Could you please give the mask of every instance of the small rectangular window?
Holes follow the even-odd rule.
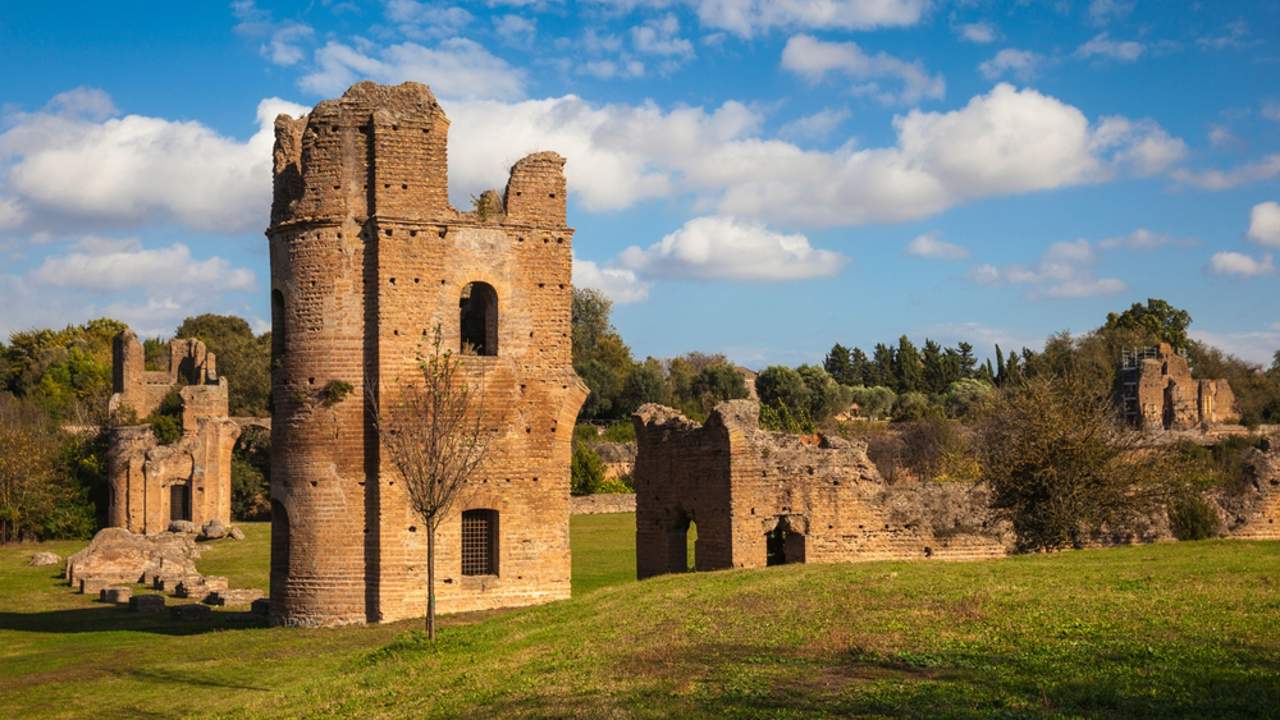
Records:
[[[498,575],[498,514],[496,510],[479,509],[463,511],[462,516],[462,572],[463,576]]]

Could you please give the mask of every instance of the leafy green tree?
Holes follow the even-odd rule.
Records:
[[[630,350],[609,321],[612,305],[611,301],[596,289],[575,288],[573,292],[571,334],[574,368],[591,391],[581,413],[585,418],[610,419],[620,417],[629,411],[621,400],[624,383],[634,364]]]
[[[823,367],[829,375],[841,384],[850,386],[860,384],[860,378],[856,375],[850,350],[837,342],[828,353],[824,360]]]
[[[948,417],[957,418],[965,418],[976,414],[990,406],[994,399],[995,389],[991,384],[974,378],[964,378],[953,382],[948,388],[942,400]]]
[[[605,483],[605,465],[595,450],[586,443],[574,442],[571,464],[571,495],[593,495]]]
[[[42,329],[14,333],[3,350],[4,375],[0,380],[0,390],[6,389],[17,397],[28,399],[56,420],[84,423],[97,423],[105,416],[106,404],[111,392],[112,338],[126,327],[122,323],[104,317],[76,326],[68,326],[62,330]]]
[[[656,359],[648,358],[646,362],[634,365],[627,374],[620,393],[619,414],[630,414],[643,404],[652,402],[665,404],[669,402],[669,393],[661,365]]]
[[[848,408],[852,400],[852,392],[846,387],[841,385],[822,368],[810,365],[803,365],[796,369],[805,384],[808,396],[808,404],[805,409],[810,419],[815,422],[821,422]]]
[[[184,319],[175,332],[176,338],[195,338],[204,342],[208,350],[216,355],[218,373],[228,379],[230,411],[232,415],[264,416],[269,415],[271,346],[270,333],[255,336],[247,321],[239,317],[227,315],[204,314]]]
[[[872,363],[865,353],[859,347],[854,347],[850,353],[852,372],[852,378],[856,381],[852,385],[866,385],[875,384],[872,382],[874,373]]]
[[[690,385],[691,394],[700,404],[703,411],[708,412],[717,404],[727,400],[745,398],[748,394],[744,378],[735,367],[727,363],[718,363],[703,367],[693,379]]]
[[[951,381],[954,371],[949,360],[940,344],[930,339],[926,339],[921,355],[923,382],[922,389],[930,393],[936,394],[944,392]]]
[[[43,410],[30,401],[24,401],[7,394],[0,394],[0,543],[17,541],[89,536],[95,525],[94,507],[87,487],[76,482],[81,469],[77,466],[80,456],[78,441],[65,438]]]
[[[1105,331],[1118,330],[1135,331],[1146,335],[1149,343],[1164,341],[1170,343],[1175,349],[1184,350],[1190,345],[1187,330],[1191,322],[1191,315],[1186,311],[1175,307],[1161,299],[1149,298],[1145,305],[1136,302],[1127,310],[1121,313],[1109,313],[1103,327]]]
[[[871,372],[864,380],[866,385],[876,385],[889,387],[896,392],[901,390],[895,368],[895,357],[893,349],[882,343],[877,343],[873,351],[873,358],[871,364]]]
[[[800,422],[807,422],[811,420],[808,413],[811,405],[811,398],[808,386],[800,373],[788,367],[775,365],[765,369],[756,377],[756,389],[762,405],[767,407],[776,413],[796,419]]]
[[[924,367],[918,350],[906,335],[902,335],[899,340],[897,350],[894,356],[894,373],[897,380],[898,391],[901,393],[917,391],[926,389],[924,378]]]
[[[851,400],[859,406],[859,414],[867,418],[878,419],[887,416],[891,411],[897,398],[896,394],[892,389],[882,386],[867,387],[863,386],[856,386],[851,389]]]
[[[900,422],[921,420],[930,414],[931,408],[927,394],[917,391],[912,391],[898,395],[892,410],[893,420]]]
[[[973,347],[970,343],[961,341],[957,344],[956,353],[956,359],[958,374],[955,380],[974,377],[975,373],[976,359],[973,353]]]

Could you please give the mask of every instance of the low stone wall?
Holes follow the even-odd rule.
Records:
[[[570,497],[570,509],[572,515],[581,515],[636,512],[636,495],[631,493],[619,493],[617,494],[602,494]]]

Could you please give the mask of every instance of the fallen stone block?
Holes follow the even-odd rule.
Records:
[[[206,539],[221,539],[227,535],[227,529],[220,520],[212,519],[207,522],[202,529],[201,536]]]
[[[101,590],[113,584],[114,580],[110,578],[86,577],[82,577],[79,581],[78,588],[80,593],[91,595],[99,595]]]
[[[210,594],[205,600],[206,604],[223,606],[228,605],[251,605],[254,601],[265,598],[265,593],[258,589],[240,589],[228,590],[224,589]]]
[[[62,558],[55,553],[44,551],[33,553],[28,565],[35,567],[56,565],[62,562]]]
[[[79,578],[106,578],[113,584],[127,584],[151,581],[154,575],[181,576],[197,574],[194,563],[199,554],[197,545],[190,535],[167,533],[149,536],[133,534],[123,528],[106,528],[98,533],[87,547],[67,559],[65,577],[73,587],[77,587]]]
[[[256,615],[266,616],[269,615],[270,604],[269,599],[264,597],[254,600],[250,605],[251,612]]]
[[[188,520],[174,520],[176,521],[171,521],[168,527],[169,532],[175,533],[192,534],[196,533],[197,528],[193,522]]]
[[[159,613],[164,611],[165,607],[165,598],[161,595],[139,595],[130,597],[129,604],[129,609],[132,612],[149,613]]]
[[[188,604],[176,605],[169,608],[170,616],[172,619],[184,621],[199,620],[211,618],[212,614],[212,609],[204,604]]]
[[[100,590],[99,600],[104,603],[119,604],[128,604],[132,596],[132,592],[130,588],[124,587],[108,587]]]
[[[244,532],[238,527],[232,527],[228,532],[227,536],[231,539],[237,541],[243,540],[245,536]]]
[[[192,578],[188,578],[176,584],[174,588],[174,595],[181,598],[188,598],[203,599],[212,593],[227,590],[228,586],[227,578],[222,576],[197,576]]]

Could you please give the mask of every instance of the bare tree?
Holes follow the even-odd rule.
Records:
[[[426,628],[429,639],[435,640],[435,543],[437,529],[474,474],[484,462],[488,451],[489,436],[482,427],[483,394],[470,386],[461,370],[461,361],[450,351],[442,350],[441,331],[438,324],[434,330],[430,353],[419,357],[420,380],[400,381],[391,388],[387,398],[379,398],[376,393],[368,393],[373,419],[380,436],[383,450],[400,474],[413,511],[423,520],[427,535],[427,591]]]

